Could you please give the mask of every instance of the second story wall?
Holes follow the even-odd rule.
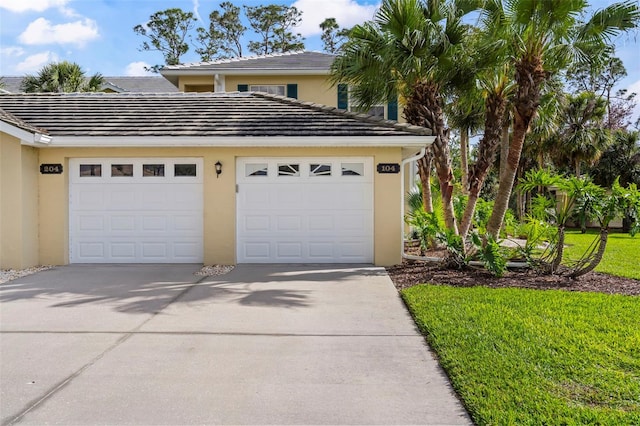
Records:
[[[190,76],[179,77],[179,90],[185,92],[201,92],[224,91],[228,92],[239,91],[265,91],[265,86],[277,86],[284,96],[294,97],[301,100],[337,107],[338,103],[338,91],[336,86],[331,86],[326,76],[316,75],[287,75],[273,76],[263,75],[219,76],[217,83],[214,76]]]

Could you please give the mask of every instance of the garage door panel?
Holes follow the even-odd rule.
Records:
[[[101,215],[85,215],[80,216],[77,220],[77,229],[81,231],[89,232],[93,231],[98,232],[103,232],[105,228],[104,223],[104,217]]]
[[[239,158],[237,165],[238,194],[237,199],[237,262],[261,263],[278,262],[300,263],[305,262],[329,263],[340,262],[372,263],[373,259],[373,205],[372,162],[371,158],[283,159],[267,159]],[[298,164],[300,173],[295,176],[278,176],[279,164]],[[342,162],[361,165],[355,168],[363,175],[341,175]],[[263,173],[260,177],[249,176],[259,162]],[[320,169],[311,165],[323,164],[322,175],[312,175]]]
[[[308,216],[309,231],[314,231],[321,232],[334,231],[336,227],[335,222],[336,218],[332,215],[326,214],[322,215],[312,214]]]
[[[129,243],[110,243],[110,254],[112,259],[134,259],[136,251],[136,245],[133,241]]]
[[[70,263],[124,263],[201,262],[203,258],[203,214],[202,159],[74,159],[70,160]],[[196,164],[197,176],[184,177],[162,176],[147,177],[142,175],[142,164],[164,164],[164,170],[172,171],[176,162]],[[79,165],[84,164],[101,164],[103,172],[111,170],[110,164],[114,162],[133,164],[133,177],[111,177],[110,172],[103,176],[82,177],[79,173]]]
[[[298,215],[284,215],[277,217],[277,222],[276,231],[285,231],[283,232],[291,231],[295,231],[297,232],[302,230],[302,218]]]

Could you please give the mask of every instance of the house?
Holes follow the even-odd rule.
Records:
[[[163,77],[151,76],[106,76],[100,90],[109,93],[125,93],[129,92],[142,93],[156,93],[179,92],[176,87]],[[10,76],[0,77],[0,81],[4,86],[0,89],[0,93],[22,93],[21,84],[24,77]]]
[[[333,85],[329,78],[330,68],[335,58],[334,54],[310,51],[300,51],[220,60],[209,62],[189,63],[163,67],[159,72],[182,92],[196,92],[259,91],[335,107],[346,110],[355,109],[350,103],[348,86],[344,84]],[[375,106],[366,113],[392,120],[398,120],[398,102],[391,102],[386,105]]]
[[[389,265],[401,262],[404,165],[434,139],[426,129],[264,93],[238,92],[233,93],[97,94],[5,94],[0,96],[0,268],[24,268],[35,264],[181,262],[213,264],[259,263],[366,263]]]

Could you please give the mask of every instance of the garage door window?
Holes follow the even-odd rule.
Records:
[[[175,164],[174,169],[174,176],[178,177],[179,176],[189,176],[193,177],[196,176],[196,165],[194,164]]]
[[[363,176],[364,174],[364,164],[362,163],[343,163],[341,164],[342,170],[342,176]]]
[[[101,165],[99,164],[81,164],[79,168],[79,176],[82,177],[100,177],[101,175]]]
[[[310,166],[310,176],[331,176],[331,164],[317,164],[311,163]]]
[[[300,176],[300,165],[298,164],[278,164],[278,176],[293,176],[295,177]]]
[[[133,175],[133,164],[112,164],[111,167],[111,176],[114,177],[132,177]]]
[[[165,165],[163,164],[143,164],[143,176],[146,177],[161,177],[165,176]]]
[[[245,176],[247,177],[268,176],[268,165],[265,163],[250,163],[245,165]]]

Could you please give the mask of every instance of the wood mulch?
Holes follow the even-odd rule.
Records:
[[[482,268],[468,268],[463,270],[447,269],[439,265],[427,263],[420,261],[409,261],[405,260],[402,264],[386,268],[388,273],[398,290],[410,287],[422,283],[426,283],[464,287],[483,286],[495,288],[515,287],[544,290],[555,289],[571,291],[599,292],[609,294],[640,296],[640,280],[617,277],[606,274],[594,272],[589,273],[575,279],[560,275],[538,275],[530,270],[511,270],[501,278],[497,278]]]

